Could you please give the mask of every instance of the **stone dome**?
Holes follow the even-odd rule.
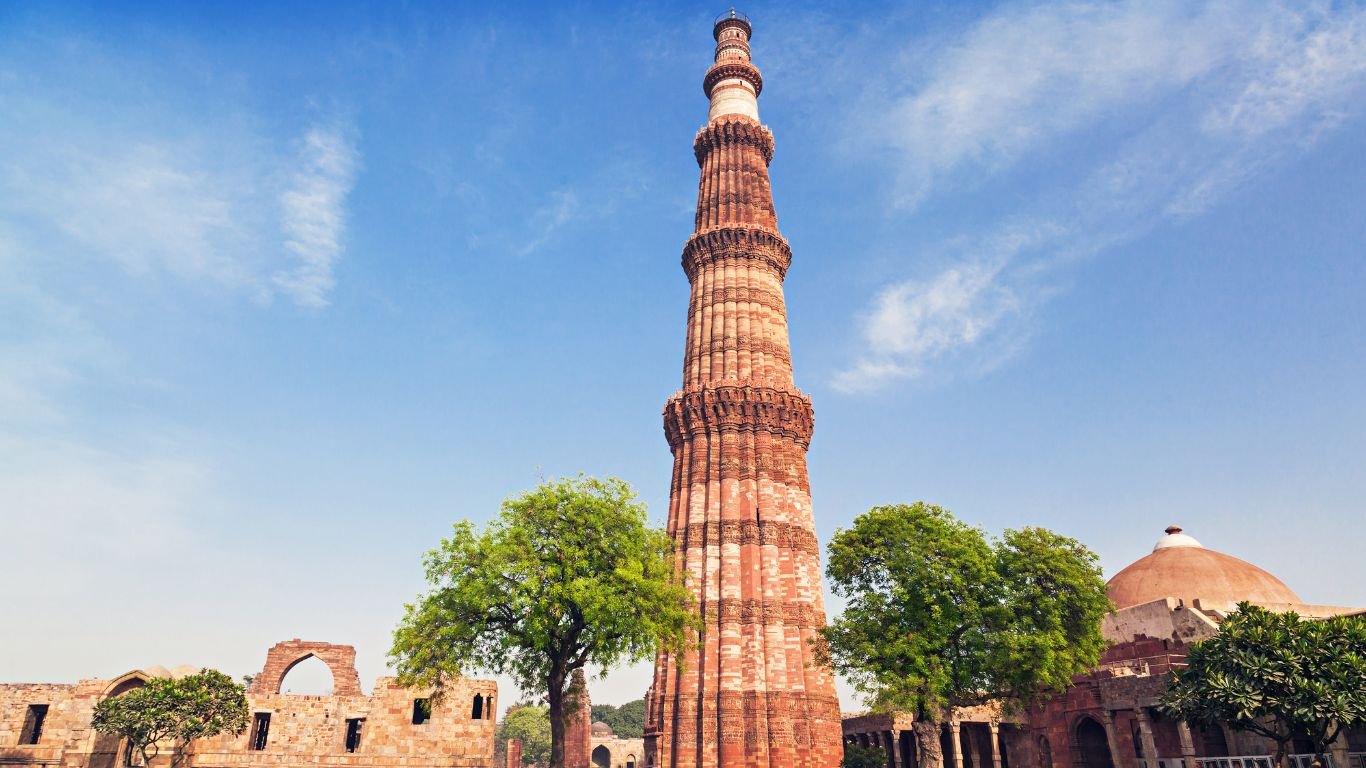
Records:
[[[1275,576],[1248,562],[1207,548],[1175,526],[1170,526],[1150,553],[1117,573],[1107,584],[1107,594],[1117,608],[1124,608],[1166,598],[1179,598],[1189,606],[1196,597],[1205,601],[1234,603],[1245,600],[1257,603],[1301,603],[1299,597]]]
[[[600,721],[592,722],[591,729],[591,736],[611,737],[615,736],[614,731],[611,726],[604,722]]]

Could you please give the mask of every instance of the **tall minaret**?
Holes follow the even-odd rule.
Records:
[[[775,149],[771,132],[759,122],[757,104],[763,78],[750,60],[751,23],[733,12],[715,22],[716,54],[702,84],[710,101],[709,122],[695,137],[694,152],[701,170],[695,232],[683,248],[682,265],[691,285],[682,389],[664,407],[664,428],[674,459],[668,526],[677,548],[678,563],[697,597],[704,628],[699,648],[682,660],[661,653],[647,700],[646,760],[656,768],[834,768],[842,757],[839,711],[831,670],[815,662],[809,642],[826,620],[805,456],[813,428],[811,403],[793,384],[782,284],[792,253],[778,230],[767,168]]]

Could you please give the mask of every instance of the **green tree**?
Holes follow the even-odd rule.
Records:
[[[548,765],[551,746],[551,731],[547,708],[543,706],[520,704],[509,708],[498,730],[498,740],[506,746],[506,742],[511,739],[520,739],[522,743],[522,761],[524,765],[543,767]],[[521,768],[518,766],[507,766],[507,768]]]
[[[248,707],[243,686],[216,670],[205,669],[179,679],[153,678],[144,685],[120,696],[104,699],[95,706],[91,727],[97,732],[127,739],[131,748],[141,755],[145,765],[150,765],[164,743],[170,742],[175,749],[171,765],[178,765],[191,741],[224,733],[240,734],[248,725]]]
[[[841,768],[886,768],[888,757],[885,749],[877,747],[845,743],[843,757],[840,764]]]
[[[1066,689],[1072,677],[1096,663],[1104,647],[1098,624],[1110,607],[1096,556],[1077,541],[1040,528],[1009,530],[994,541],[939,507],[919,502],[911,505],[879,506],[856,518],[851,529],[837,531],[829,547],[827,574],[835,593],[848,600],[842,615],[824,629],[817,651],[867,697],[874,712],[911,712],[915,718],[914,731],[925,768],[941,768],[940,726],[955,708],[997,701],[1007,708],[1024,707],[1050,692]]]
[[[455,524],[453,535],[426,556],[427,579],[433,588],[408,607],[389,651],[402,683],[434,687],[438,699],[445,683],[468,667],[511,676],[523,690],[545,690],[551,729],[550,767],[563,768],[568,689],[573,672],[589,664],[605,670],[619,663],[649,659],[660,647],[680,653],[697,628],[691,594],[676,573],[671,539],[663,531],[646,527],[646,511],[627,484],[617,478],[598,479],[583,476],[546,482],[521,496],[504,501],[499,516],[479,533],[467,521]]]
[[[600,705],[596,704],[592,705],[592,718],[595,722],[600,721],[610,725],[617,737],[627,739],[643,738],[645,715],[645,707],[643,698],[617,706],[604,704]]]
[[[1255,732],[1275,742],[1277,764],[1286,765],[1287,746],[1297,737],[1308,738],[1320,760],[1342,731],[1366,723],[1366,616],[1334,617],[1324,620],[1303,619],[1294,612],[1276,613],[1248,603],[1239,603],[1238,610],[1223,621],[1217,634],[1190,647],[1186,667],[1174,673],[1161,705],[1166,713],[1205,728],[1224,722],[1234,729]]]

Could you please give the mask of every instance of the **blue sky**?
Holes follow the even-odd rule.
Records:
[[[688,287],[677,258],[691,227],[697,176],[690,142],[707,115],[699,81],[710,60],[712,6],[415,4],[5,4],[0,13],[0,526],[6,565],[0,596],[11,630],[0,639],[0,680],[74,680],[151,664],[205,664],[237,675],[256,671],[272,643],[292,636],[356,644],[364,685],[383,672],[389,630],[421,586],[420,558],[459,518],[488,519],[501,499],[558,473],[617,474],[633,483],[662,524],[670,475],[659,410],[679,384]],[[760,113],[778,139],[772,171],[781,226],[796,254],[786,285],[798,384],[814,398],[818,428],[809,458],[821,540],[873,504],[928,499],[989,530],[1043,524],[1089,543],[1111,573],[1146,552],[1168,524],[1277,573],[1308,602],[1366,605],[1360,550],[1366,489],[1366,131],[1366,6],[1352,2],[1142,3],[753,4],[755,58],[766,78]],[[598,701],[626,701],[642,693],[648,674],[636,667],[594,685]]]

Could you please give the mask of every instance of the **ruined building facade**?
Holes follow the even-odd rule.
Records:
[[[750,59],[751,24],[733,13],[714,23],[715,58],[702,83],[710,102],[709,122],[695,137],[694,152],[701,171],[694,233],[683,248],[682,265],[691,285],[682,388],[665,406],[663,427],[674,458],[668,525],[704,623],[700,647],[681,660],[660,654],[647,700],[646,757],[648,765],[675,768],[832,768],[841,760],[840,715],[831,669],[814,662],[810,643],[826,620],[805,455],[814,428],[811,402],[794,386],[782,284],[792,256],[787,241],[779,234],[767,168],[775,150],[772,133],[759,122],[757,99],[764,81]]]
[[[195,740],[180,760],[182,768],[287,768],[298,766],[413,768],[492,768],[497,688],[492,680],[461,679],[450,685],[440,703],[430,704],[431,691],[402,687],[392,678],[380,678],[369,696],[362,692],[351,646],[295,640],[275,644],[247,692],[251,723],[245,733]],[[96,734],[89,726],[97,702],[129,692],[155,677],[178,677],[198,671],[191,667],[134,669],[112,680],[88,679],[75,684],[0,684],[0,765],[49,766],[56,768],[124,768],[141,760],[120,738]],[[295,665],[309,658],[319,658],[332,672],[334,690],[330,696],[309,696],[280,693],[283,678]],[[163,748],[154,768],[169,764],[176,755]]]

